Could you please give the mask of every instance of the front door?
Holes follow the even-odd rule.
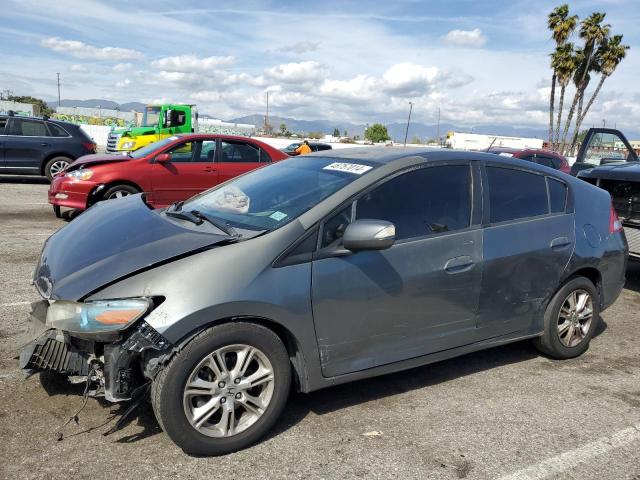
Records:
[[[6,139],[5,128],[8,122],[8,117],[0,117],[0,168],[3,168],[5,165],[5,141]]]
[[[631,161],[637,161],[638,157],[626,138],[620,131],[614,129],[598,128],[590,128],[584,140],[580,146],[576,160],[571,169],[571,174],[576,175],[581,170],[592,168],[596,166],[612,163]]]
[[[471,343],[475,332],[482,267],[482,235],[480,227],[472,222],[472,207],[471,168],[467,163],[422,168],[398,175],[363,195],[351,206],[331,217],[322,225],[321,244],[312,265],[312,295],[314,322],[320,351],[323,374],[328,377],[366,369]],[[386,220],[394,223],[396,230],[396,243],[388,250],[355,252],[345,256],[331,256],[331,250],[339,247],[342,232],[352,218]]]
[[[478,334],[478,340],[519,332],[533,334],[540,325],[541,315],[550,297],[558,287],[565,268],[571,256],[575,239],[573,213],[567,213],[568,189],[565,183],[539,173],[502,166],[490,166],[486,166],[485,203],[485,223],[483,243],[483,256],[484,262]]]
[[[181,143],[162,153],[171,153],[171,161],[163,163],[154,162],[152,169],[152,188],[153,192],[151,200],[156,207],[166,206],[178,201],[187,199],[215,185],[216,177],[213,162],[215,153],[216,141],[194,141]]]
[[[216,164],[217,178],[217,183],[221,183],[240,175],[265,165],[272,161],[265,151],[252,143],[240,140],[224,140],[220,142],[220,149]]]

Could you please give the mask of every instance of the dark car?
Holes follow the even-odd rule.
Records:
[[[579,178],[595,185],[609,192],[612,198],[613,205],[622,223],[628,240],[630,257],[636,260],[640,260],[640,163],[637,155],[624,135],[619,130],[602,128],[592,128],[587,133],[581,145],[572,170]]]
[[[77,125],[56,120],[46,117],[41,118],[37,117],[16,116],[10,115],[0,115],[0,173],[8,174],[35,175],[44,175],[50,180],[76,159],[84,155],[96,153],[96,143]]]
[[[199,455],[222,454],[246,447],[270,430],[285,407],[290,387],[303,392],[397,371],[528,338],[548,356],[562,360],[583,354],[600,323],[599,313],[616,301],[624,283],[628,245],[606,192],[587,183],[529,162],[480,153],[410,148],[364,148],[309,155],[279,162],[254,171],[163,210],[152,210],[140,194],[98,204],[47,239],[35,271],[34,283],[44,299],[34,305],[20,366],[28,372],[47,369],[88,381],[87,389],[113,402],[126,400],[150,382],[152,407],[165,433],[186,452]]]
[[[143,192],[147,203],[155,208],[167,206],[175,202],[183,200],[225,181],[259,167],[287,158],[286,154],[260,141],[246,137],[214,134],[190,134],[168,137],[125,155],[102,154],[85,156],[72,164],[60,175],[53,179],[48,194],[49,203],[53,205],[55,214],[60,217],[60,207],[84,210],[97,202]]]
[[[304,142],[295,142],[280,150],[290,156],[296,156],[299,154],[295,151]],[[314,152],[332,150],[332,146],[328,144],[320,143],[313,143],[309,142],[309,145],[313,153]]]
[[[517,149],[511,148],[497,147],[489,150],[490,153],[517,158],[549,167],[566,173],[570,173],[571,168],[566,158],[562,155],[554,151],[543,149]]]

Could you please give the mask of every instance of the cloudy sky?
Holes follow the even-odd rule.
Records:
[[[222,2],[172,1],[134,2],[93,0],[73,1],[4,0],[0,14],[1,68],[0,89],[52,99],[56,97],[56,72],[62,73],[62,98],[103,98],[118,101],[175,101],[197,103],[201,111],[224,119],[265,111],[265,92],[270,92],[270,109],[279,115],[303,119],[329,119],[362,123],[405,121],[409,100],[414,103],[414,119],[433,124],[439,106],[443,121],[469,126],[495,123],[519,126],[546,126],[549,84],[548,54],[553,46],[546,28],[546,14],[560,2],[511,0],[386,1],[248,1]],[[623,33],[625,42],[632,47],[618,71],[606,82],[599,102],[594,106],[586,123],[612,125],[640,132],[640,10],[636,0],[572,1],[571,10],[583,17],[596,10],[605,11],[615,33]]]

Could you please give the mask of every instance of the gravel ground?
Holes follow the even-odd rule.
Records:
[[[640,479],[640,344],[637,340],[640,302],[640,263],[629,266],[627,286],[618,301],[603,314],[604,325],[585,356],[560,363],[541,356],[527,343],[515,344],[400,373],[336,387],[306,395],[292,394],[288,408],[272,433],[259,444],[241,452],[218,458],[194,458],[185,455],[163,435],[149,407],[144,407],[128,426],[111,436],[103,436],[112,423],[104,425],[123,408],[90,399],[78,422],[69,426],[64,441],[56,441],[55,431],[82,403],[79,389],[41,380],[37,375],[25,381],[17,367],[18,339],[31,302],[39,297],[29,282],[42,242],[66,221],[56,219],[46,201],[47,184],[33,178],[0,176],[0,456],[0,478],[76,478],[80,479],[233,478],[511,478]]]

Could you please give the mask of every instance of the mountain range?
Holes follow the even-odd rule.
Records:
[[[416,136],[423,141],[430,138],[435,138],[438,132],[442,138],[448,131],[468,132],[497,135],[545,138],[547,133],[546,128],[524,127],[516,127],[509,125],[481,125],[471,128],[443,122],[439,125],[419,122],[411,122],[407,136],[408,142]],[[333,133],[337,127],[342,135],[345,131],[352,137],[356,135],[362,138],[367,125],[327,119],[309,120],[296,119],[288,117],[270,116],[269,121],[275,131],[279,131],[282,122],[290,132],[304,134],[311,132]],[[67,99],[61,101],[61,105],[67,107],[85,107],[94,108],[98,106],[104,109],[118,109],[122,111],[143,111],[145,104],[138,102],[129,102],[120,104],[114,101],[99,99],[77,100]],[[393,122],[386,125],[390,136],[396,141],[403,141],[407,124],[403,122]],[[253,114],[226,120],[230,122],[253,124],[259,127],[264,124],[264,115],[258,114]],[[48,102],[51,107],[55,107],[58,102]],[[205,112],[200,114],[217,118],[217,115],[210,115]]]

